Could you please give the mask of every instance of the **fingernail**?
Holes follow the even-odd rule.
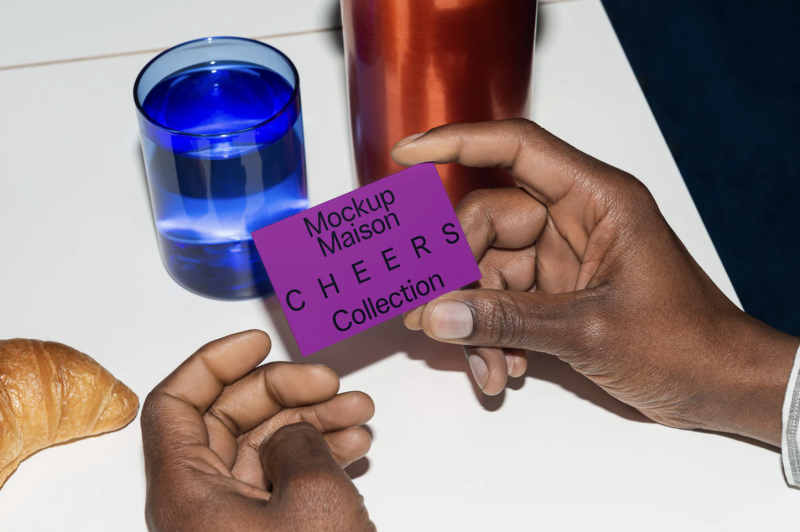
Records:
[[[505,359],[507,364],[508,370],[508,375],[512,377],[514,366],[514,357],[509,355],[505,355]]]
[[[482,390],[488,378],[488,367],[483,359],[476,355],[470,355],[468,359],[470,367],[476,382],[481,389]]]
[[[473,326],[473,317],[469,307],[463,303],[452,301],[444,301],[437,304],[433,310],[430,318],[432,334],[438,338],[444,340],[467,338],[472,332]]]
[[[418,133],[407,137],[398,142],[395,146],[395,148],[399,148],[411,143],[426,134],[425,133],[425,132],[421,133]]]

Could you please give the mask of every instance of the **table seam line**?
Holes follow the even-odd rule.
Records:
[[[0,66],[0,72],[22,69],[39,67],[88,61],[130,56],[140,54],[161,52],[171,47],[157,47],[132,51],[93,55],[70,58],[36,62],[18,64],[14,65]],[[254,40],[260,40],[320,33],[341,30],[342,26],[334,26],[324,28],[272,34],[262,36],[248,37]]]

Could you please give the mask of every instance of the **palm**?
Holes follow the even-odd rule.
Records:
[[[521,188],[485,190],[471,193],[457,208],[458,216],[482,273],[480,288],[521,292],[532,291],[547,294],[565,294],[599,286],[613,268],[612,257],[621,230],[628,222],[614,208],[619,198],[610,193],[620,181],[636,181],[630,177],[581,153],[526,120],[513,120],[492,123],[453,125],[434,130],[410,143],[399,143],[392,154],[396,161],[408,165],[426,161],[441,163],[457,162],[467,166],[488,167],[497,166],[507,169],[520,184]],[[527,365],[524,351],[486,347],[468,348],[484,361],[489,375],[481,389],[490,396],[499,393],[507,383],[502,367],[508,364],[508,375],[521,376]],[[405,322],[411,329],[423,329],[424,311],[420,309],[407,314]],[[503,326],[499,321],[493,329],[502,330]]]
[[[477,258],[484,278],[478,283],[481,288],[532,291],[554,294],[580,290],[597,284],[595,273],[607,254],[607,245],[602,242],[606,230],[604,225],[596,225],[588,231],[569,232],[568,228],[577,226],[576,217],[565,209],[559,210],[557,205],[547,209],[539,203],[532,208],[542,211],[542,221],[532,228],[514,228],[518,232],[528,233],[534,242],[527,240],[522,243],[522,247],[507,248],[508,242],[496,241]],[[592,250],[591,255],[585,253],[587,249]]]
[[[497,394],[505,384],[505,361],[510,374],[525,364],[521,348],[557,355],[612,394],[656,420],[669,425],[714,427],[718,425],[696,425],[732,411],[723,398],[702,390],[717,388],[727,390],[745,380],[752,395],[771,388],[779,393],[765,393],[756,403],[773,401],[772,413],[781,411],[774,397],[782,397],[785,382],[760,385],[751,380],[765,359],[785,365],[796,349],[796,339],[773,331],[734,306],[700,268],[665,221],[648,189],[638,180],[575,149],[528,120],[517,119],[494,122],[448,125],[400,141],[391,154],[398,163],[408,166],[423,162],[454,163],[475,167],[499,167],[508,170],[523,188],[480,191],[466,198],[459,207],[459,219],[484,276],[480,289],[450,293],[406,315],[406,324],[438,340],[466,346],[472,371],[485,393]],[[774,416],[756,429],[773,441],[781,420]],[[726,368],[718,383],[698,382],[698,375],[712,374],[719,365]],[[744,402],[732,410],[745,410]],[[749,338],[770,339],[751,343]],[[711,408],[700,412],[698,405]],[[763,409],[754,418],[762,419]]]
[[[553,349],[548,352],[559,356],[615,397],[639,410],[652,419],[671,426],[683,426],[675,407],[688,401],[688,391],[681,386],[651,387],[645,392],[628,375],[669,373],[669,369],[658,365],[677,349],[671,331],[691,331],[693,323],[682,323],[675,318],[690,301],[672,294],[642,290],[629,274],[633,271],[656,271],[655,263],[665,268],[662,275],[675,278],[670,284],[701,293],[705,290],[705,278],[684,275],[699,268],[684,249],[673,255],[660,254],[654,242],[663,239],[670,241],[674,236],[660,217],[649,228],[637,223],[635,212],[616,212],[613,207],[604,207],[603,195],[585,194],[577,187],[547,207],[541,204],[548,199],[524,186],[517,190],[479,192],[460,206],[459,213],[483,274],[480,289],[530,291],[552,294],[591,290],[597,295],[607,292],[600,287],[611,282],[618,297],[632,302],[617,311],[617,330],[634,329],[642,314],[671,316],[670,321],[657,325],[664,333],[664,342],[653,346],[654,338],[641,338],[635,334],[626,334],[627,341],[611,353],[605,342],[580,346],[578,350]],[[645,248],[636,244],[639,239],[650,239],[651,253],[624,254],[626,247]],[[710,299],[720,304],[714,313],[725,312],[730,306],[723,297]],[[651,361],[637,355],[647,350],[666,355]],[[480,348],[483,356],[490,356],[499,348]],[[707,309],[698,309],[690,315],[707,315]],[[597,322],[586,327],[602,329],[604,324]],[[480,203],[481,217],[471,214]],[[487,212],[492,212],[494,218],[486,224]],[[493,202],[496,206],[487,208],[487,201]],[[625,261],[617,260],[625,255]]]
[[[335,530],[369,530],[368,516],[354,486],[340,468],[363,456],[370,447],[370,435],[359,426],[370,419],[375,409],[370,397],[360,392],[338,393],[339,379],[328,367],[273,362],[256,368],[270,350],[269,336],[259,331],[247,331],[205,345],[150,393],[142,411],[142,428],[148,488],[146,514],[150,530],[196,531],[230,529],[245,530],[319,530],[318,523],[338,516],[345,522]],[[314,483],[289,483],[287,479],[318,474],[325,482],[327,496],[311,500],[306,493]],[[327,498],[347,497],[347,502],[333,507]],[[271,498],[271,490],[277,494],[267,506],[262,502]],[[301,526],[295,518],[303,515],[305,524]]]
[[[260,446],[282,427],[292,424],[306,422],[316,426],[325,436],[337,461],[344,466],[363,455],[368,447],[362,429],[351,429],[370,418],[373,407],[368,397],[361,393],[336,394],[338,380],[331,370],[320,366],[315,377],[318,381],[316,389],[309,390],[308,386],[277,391],[270,389],[264,376],[268,369],[309,373],[313,367],[282,364],[260,367],[245,378],[250,381],[247,386],[242,385],[227,387],[202,416],[192,405],[176,399],[173,406],[180,433],[186,434],[186,440],[193,449],[192,456],[196,459],[195,468],[204,473],[223,477],[233,490],[251,497],[269,499],[269,485],[264,473],[259,453]],[[254,412],[232,411],[240,401],[256,401],[260,403]],[[244,397],[246,388],[251,388],[252,398]]]

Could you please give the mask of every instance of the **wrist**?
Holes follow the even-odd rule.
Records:
[[[706,398],[708,407],[703,428],[711,430],[734,433],[780,447],[782,423],[781,417],[784,399],[800,339],[776,330],[742,312],[742,319],[733,323],[723,347],[714,363],[717,373],[711,394]]]

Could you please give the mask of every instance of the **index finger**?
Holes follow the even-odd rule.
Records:
[[[271,347],[271,340],[267,334],[258,330],[251,330],[224,337],[206,344],[185,361],[155,388],[156,390],[178,399],[194,407],[200,415],[204,414],[220,395],[224,387],[231,384],[246,375],[260,364],[267,356]]]
[[[402,140],[393,148],[392,157],[399,165],[410,166],[424,162],[433,162],[437,164],[457,163],[473,167],[503,167],[538,200],[547,206],[555,204],[569,192],[577,177],[585,174],[583,170],[592,159],[530,121],[521,118],[490,122],[444,125],[421,135],[415,135]]]

